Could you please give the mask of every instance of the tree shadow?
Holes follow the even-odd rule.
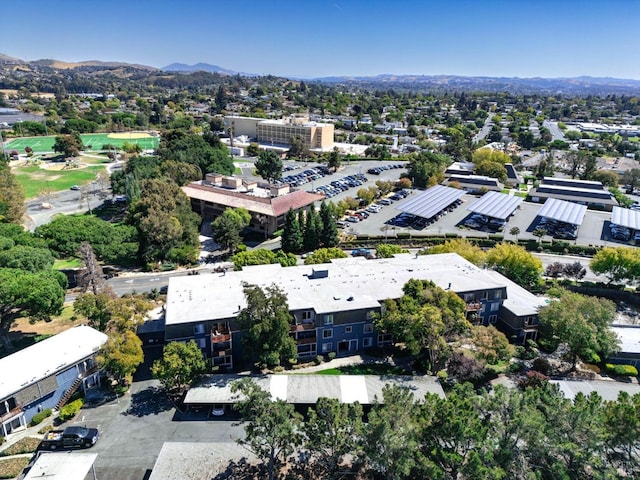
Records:
[[[245,480],[260,478],[266,478],[266,472],[262,465],[252,464],[244,457],[237,461],[230,460],[225,470],[215,476],[210,480],[220,480],[233,479],[240,480],[247,479]]]
[[[168,398],[163,390],[157,387],[150,387],[131,395],[131,404],[128,409],[124,412],[124,415],[130,415],[138,417],[142,417],[152,415],[156,415],[171,410],[174,406]]]

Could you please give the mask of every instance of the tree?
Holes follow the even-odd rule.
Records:
[[[331,208],[327,203],[323,201],[320,207],[320,217],[322,224],[322,230],[320,234],[320,243],[323,247],[328,248],[335,247],[339,242],[338,233],[335,216]]]
[[[417,280],[411,279],[403,287],[404,296],[397,300],[391,299],[385,300],[382,315],[374,321],[377,329],[390,333],[396,342],[403,343],[408,352],[413,355],[427,356],[432,372],[438,371],[446,359],[448,352],[447,339],[456,334],[461,334],[470,328],[470,324],[466,319],[466,303],[452,291],[446,291],[427,280]]]
[[[267,181],[271,183],[282,178],[282,172],[283,166],[282,161],[274,151],[268,150],[264,150],[259,153],[257,161],[255,163],[256,173]]]
[[[242,398],[234,406],[241,413],[245,431],[245,439],[237,440],[239,444],[245,446],[261,460],[266,470],[266,476],[262,477],[274,480],[279,477],[278,473],[285,464],[287,459],[302,443],[300,432],[301,415],[295,412],[293,405],[281,399],[273,401],[269,392],[264,391],[254,383],[251,379],[247,378],[233,383],[231,387],[232,392],[242,394]]]
[[[540,309],[539,315],[543,336],[551,345],[561,343],[566,344],[572,359],[572,369],[575,369],[578,357],[590,361],[594,354],[599,354],[604,359],[619,349],[617,335],[609,327],[616,315],[615,304],[608,300],[586,296],[563,290],[558,298]]]
[[[73,304],[74,313],[81,315],[87,318],[91,327],[102,332],[106,332],[111,318],[111,314],[109,310],[109,304],[112,299],[110,295],[103,293],[96,294],[92,293],[84,293],[77,296]]]
[[[98,364],[102,366],[119,384],[130,382],[132,376],[138,367],[144,360],[144,356],[142,346],[142,342],[134,331],[129,330],[122,333],[111,333],[107,342],[102,348],[97,358]]]
[[[576,280],[581,280],[586,274],[586,270],[580,262],[572,262],[574,263],[565,264],[563,267],[563,273],[566,277],[575,279]]]
[[[633,283],[640,275],[640,252],[638,249],[629,247],[605,247],[597,252],[592,259],[590,263],[591,270],[598,275],[603,274],[608,277],[610,283],[626,280]]]
[[[511,228],[510,227],[509,234],[515,236],[516,244],[518,240],[518,236],[521,232],[519,228],[519,227],[516,226]]]
[[[240,232],[249,225],[251,218],[250,212],[243,208],[228,208],[212,222],[212,228],[215,240],[224,249],[228,249],[230,254],[234,254],[241,241]]]
[[[640,184],[640,168],[633,168],[635,169],[627,170],[624,174],[622,180],[624,184],[628,186],[628,189],[632,191],[636,189]]]
[[[25,270],[34,273],[41,271],[49,270],[53,267],[54,259],[49,249],[45,248],[39,248],[28,246],[16,245],[6,250],[0,251],[0,268],[11,268]]]
[[[86,293],[89,289],[96,295],[105,292],[105,290],[112,292],[106,281],[101,265],[99,264],[91,246],[88,242],[82,242],[79,249],[80,255],[85,267],[81,273],[79,279],[78,284],[83,288]]]
[[[322,233],[323,225],[320,217],[313,204],[312,203],[306,213],[306,215],[303,232],[303,247],[306,251],[317,249],[320,245],[320,240]]]
[[[264,289],[255,285],[245,284],[244,290],[247,306],[240,311],[238,318],[240,329],[243,333],[243,342],[246,354],[251,359],[250,363],[273,367],[297,358],[297,349],[295,341],[290,335],[290,325],[293,319],[289,311],[286,294],[274,284]]]
[[[202,174],[197,165],[195,165],[183,162],[178,162],[171,160],[166,160],[160,164],[160,172],[165,176],[169,178],[179,186],[183,186],[191,182],[202,178]]]
[[[171,342],[164,346],[162,358],[155,361],[152,366],[151,371],[154,378],[159,380],[165,389],[170,394],[175,394],[178,398],[206,369],[206,362],[200,349],[194,341],[190,340],[189,342]]]
[[[216,110],[219,113],[226,109],[227,105],[227,95],[222,85],[219,85],[218,89],[217,90],[215,98]]]
[[[472,244],[468,239],[463,238],[457,239],[447,240],[444,244],[431,247],[420,251],[420,254],[431,254],[456,253],[468,261],[478,266],[482,266],[486,261],[487,256],[485,251],[476,245]]]
[[[538,238],[538,243],[540,243],[542,238],[548,234],[548,232],[545,228],[539,227],[538,227],[534,229],[532,233],[534,236]]]
[[[506,336],[492,325],[487,327],[483,326],[478,326],[472,327],[472,341],[478,356],[490,364],[495,364],[501,361],[508,361],[515,353],[515,348],[509,342]]]
[[[316,264],[329,263],[331,259],[340,258],[346,258],[347,256],[342,249],[335,247],[330,248],[323,248],[317,249],[305,259],[305,265],[311,265]]]
[[[24,190],[20,183],[18,183],[9,166],[0,160],[0,222],[5,223],[12,223],[21,224],[23,215],[26,209],[24,194]]]
[[[427,187],[439,182],[440,177],[443,175],[445,169],[453,160],[447,155],[423,151],[411,158],[408,168],[407,176],[410,178],[415,187]]]
[[[553,262],[547,266],[545,270],[544,275],[548,277],[557,278],[563,274],[565,266],[560,262]]]
[[[56,136],[54,144],[52,148],[54,152],[62,153],[64,157],[73,157],[77,156],[84,147],[80,137],[77,133],[75,134],[70,134],[60,135]]]
[[[552,153],[547,153],[544,157],[540,159],[539,163],[534,167],[533,173],[538,179],[542,179],[544,177],[553,177],[555,169],[554,164],[554,158]]]
[[[60,314],[64,302],[65,290],[67,286],[66,276],[58,271],[46,270],[33,273],[28,271],[9,268],[0,268],[0,338],[6,345],[10,346],[8,335],[10,329],[16,319],[27,316],[34,320],[47,320],[52,315]]]
[[[606,444],[610,456],[615,457],[622,454],[629,465],[632,465],[640,452],[640,395],[638,394],[631,396],[626,391],[621,391],[618,395],[617,401],[609,401],[605,402],[603,415],[605,428],[607,435]]]
[[[542,271],[542,262],[528,252],[523,247],[515,245],[503,243],[492,248],[487,255],[487,263],[499,272],[520,285],[526,288],[530,288],[536,286],[539,282]]]
[[[247,148],[246,153],[248,156],[252,156],[257,157],[260,153],[259,143],[255,142],[251,142]]]
[[[343,478],[341,472],[344,468],[345,457],[355,458],[360,450],[364,426],[362,408],[358,402],[352,403],[342,403],[338,399],[318,398],[315,407],[308,409],[308,418],[305,422],[302,429],[305,437],[305,446],[310,453],[315,475],[319,478],[336,479]]]
[[[241,270],[243,266],[254,265],[262,265],[279,263],[284,267],[297,265],[297,257],[293,254],[289,253],[285,253],[281,250],[276,253],[270,250],[260,248],[249,251],[249,250],[236,253],[231,260],[234,264],[234,270]]]
[[[295,136],[290,139],[290,147],[287,153],[287,158],[301,159],[309,157],[309,152],[308,148],[305,143],[303,138],[299,136]]]
[[[303,245],[303,239],[301,227],[295,212],[290,208],[285,217],[285,221],[281,241],[283,250],[288,253],[291,252],[301,252]]]
[[[408,253],[408,250],[402,248],[401,246],[392,244],[378,244],[376,247],[376,258],[391,258],[393,255],[403,253]]]
[[[335,173],[340,166],[341,164],[341,157],[337,148],[334,148],[330,153],[328,157],[328,168],[332,168]]]
[[[380,473],[381,478],[387,479],[414,478],[410,474],[419,462],[418,454],[420,426],[417,420],[419,416],[419,410],[413,395],[409,389],[396,386],[384,386],[382,393],[382,403],[376,398],[368,417],[368,421],[365,427],[363,449],[368,463],[373,470]]]

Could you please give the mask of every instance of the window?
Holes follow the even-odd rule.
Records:
[[[332,351],[332,343],[323,343],[322,347],[322,351],[323,353],[327,353]]]
[[[302,314],[302,318],[303,320],[307,320],[311,318],[311,311],[303,311]]]
[[[475,300],[475,295],[471,293],[466,293],[468,294],[464,294],[464,301],[467,302],[471,302]]]
[[[334,317],[333,319],[333,314],[326,314],[324,318],[324,325],[332,325],[333,323]]]
[[[488,293],[487,291],[483,291],[482,294],[481,299],[483,300],[487,300],[488,298]]]
[[[363,328],[363,333],[368,334],[374,333],[373,332],[374,328],[373,324],[365,324]]]
[[[489,320],[490,323],[495,324],[497,321],[497,315],[490,315]]]
[[[381,345],[390,344],[392,340],[390,334],[379,334],[378,337],[378,345]]]
[[[499,290],[494,293],[494,299],[502,299],[502,292],[503,291]]]
[[[198,324],[194,325],[194,334],[204,334],[205,330],[204,324]]]
[[[499,310],[500,306],[500,303],[496,302],[495,302],[491,304],[491,308],[490,311],[494,312]]]
[[[363,338],[363,348],[367,348],[372,346],[372,338],[370,337],[366,337],[368,338]]]
[[[325,339],[332,338],[333,336],[333,330],[331,329],[325,329],[323,332],[323,338]]]
[[[534,322],[534,318],[536,317],[530,316],[525,318],[525,326],[529,326],[533,324]]]
[[[349,334],[352,333],[352,328],[351,326],[347,326],[346,328],[345,326],[345,333]]]
[[[195,339],[196,343],[200,349],[202,349],[206,348],[206,339],[204,338],[197,338],[199,339]]]

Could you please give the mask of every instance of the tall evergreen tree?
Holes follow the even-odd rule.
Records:
[[[328,248],[335,247],[338,243],[338,232],[335,217],[329,205],[322,201],[320,209],[320,217],[322,224],[322,230],[320,236],[320,242],[323,247]]]
[[[301,251],[303,244],[303,239],[300,225],[297,217],[294,211],[291,208],[286,214],[284,227],[281,241],[283,250],[288,253],[291,252],[297,252]]]
[[[305,226],[303,234],[303,244],[305,250],[316,250],[319,246],[320,240],[320,236],[322,232],[322,223],[317,211],[312,204],[306,215]]]

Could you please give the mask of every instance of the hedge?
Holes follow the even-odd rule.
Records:
[[[47,417],[51,416],[52,412],[51,408],[46,408],[48,409],[43,410],[32,417],[31,422],[30,420],[29,426],[35,426],[42,422]]]
[[[607,371],[616,375],[623,376],[638,376],[637,368],[631,365],[613,364],[607,363],[605,366]]]
[[[83,399],[78,399],[61,408],[58,417],[61,422],[63,422],[72,419],[78,412],[82,407],[84,402]]]

